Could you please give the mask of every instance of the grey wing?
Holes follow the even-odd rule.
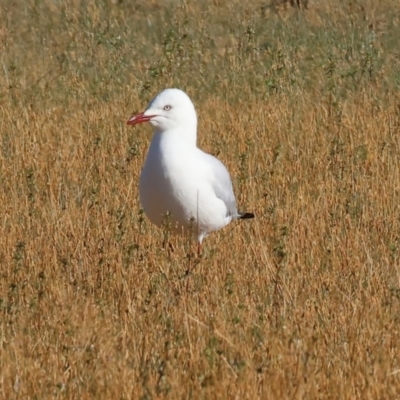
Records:
[[[211,168],[211,172],[213,176],[212,186],[217,197],[222,200],[225,204],[227,208],[227,216],[231,216],[235,218],[239,215],[237,211],[235,195],[234,195],[232,183],[230,175],[223,163],[213,156],[206,153],[202,153],[207,157],[207,161]]]

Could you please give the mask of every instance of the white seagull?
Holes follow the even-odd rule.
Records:
[[[178,89],[173,88],[164,90],[153,99],[144,112],[134,115],[127,121],[127,125],[134,125],[145,122],[150,122],[155,128],[144,166],[141,173],[139,187],[140,201],[145,213],[152,223],[159,227],[165,225],[166,217],[172,231],[182,233],[190,229],[197,236],[199,253],[202,241],[210,232],[218,230],[229,224],[232,220],[254,218],[254,213],[238,213],[230,175],[223,163],[213,156],[204,152],[197,147],[197,117],[194,105],[186,93]]]

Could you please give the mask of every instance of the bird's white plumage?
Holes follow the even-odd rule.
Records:
[[[216,158],[204,152],[197,147],[197,118],[195,109],[189,97],[182,91],[178,89],[166,89],[153,99],[144,113],[132,117],[128,122],[132,125],[141,122],[149,122],[156,128],[153,137],[140,178],[139,192],[141,205],[151,222],[160,227],[166,222],[175,231],[181,232],[190,228],[196,234],[199,244],[208,233],[223,228],[232,220],[241,217],[238,213],[230,175],[224,165]]]

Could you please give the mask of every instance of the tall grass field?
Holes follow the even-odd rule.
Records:
[[[400,2],[396,0],[225,1],[221,0],[2,0],[0,6],[0,399],[392,399],[400,397]],[[231,172],[239,209],[256,213],[256,220],[236,222],[206,238],[201,258],[196,255],[194,242],[153,227],[139,204],[138,181],[152,134],[152,126],[127,127],[126,122],[133,112],[143,111],[153,96],[166,87],[180,87],[192,98],[199,116],[198,146],[219,158]],[[172,246],[162,246],[167,238]]]

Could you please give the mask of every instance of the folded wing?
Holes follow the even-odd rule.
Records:
[[[212,174],[211,184],[216,196],[224,202],[227,210],[227,216],[231,216],[234,218],[238,218],[238,212],[237,212],[235,195],[234,195],[232,183],[230,175],[224,164],[215,157],[207,153],[203,153],[205,159],[210,168],[210,174]]]

